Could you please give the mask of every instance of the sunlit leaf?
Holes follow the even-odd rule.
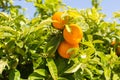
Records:
[[[37,26],[34,30],[35,31],[36,31],[42,28],[43,25],[46,25],[51,23],[52,21],[52,20],[48,18],[49,19],[44,20],[38,25]]]
[[[90,69],[85,68],[85,70],[90,76],[92,80],[93,78],[93,74],[90,70]]]
[[[118,74],[113,74],[113,76],[112,80],[119,80],[120,76],[119,78]]]
[[[11,70],[9,76],[9,80],[20,80],[20,73],[16,68],[15,70]]]
[[[68,15],[69,13],[70,17],[75,17],[73,18],[80,17],[81,16],[77,10],[73,9],[74,10],[68,10]]]
[[[0,74],[2,74],[2,71],[6,68],[4,67],[8,66],[7,60],[1,59],[0,60]]]
[[[104,69],[104,73],[106,80],[110,80],[111,78],[111,72],[110,68],[105,67]]]
[[[18,41],[20,42],[15,42],[18,47],[22,48],[24,43],[22,42],[24,41]]]
[[[28,78],[28,80],[44,80],[46,79],[42,76],[38,74],[33,72]]]
[[[56,65],[53,59],[51,58],[47,58],[46,61],[47,61],[47,65],[49,69],[51,75],[54,80],[57,80],[58,78],[58,73]]]
[[[75,63],[74,65],[64,72],[67,73],[73,73],[77,71],[81,66],[83,64],[79,63]]]
[[[47,76],[47,71],[44,69],[37,69],[35,70],[34,71],[34,72],[42,76]]]
[[[8,32],[13,34],[17,34],[17,33],[13,28],[6,26],[0,26],[0,31],[3,31]]]
[[[118,18],[120,18],[120,11],[115,12],[113,13],[113,17]]]
[[[9,20],[9,16],[5,13],[4,12],[0,12],[0,16],[4,18]]]
[[[81,44],[85,45],[89,47],[94,48],[93,44],[90,42],[82,42]]]
[[[104,43],[104,41],[100,40],[94,40],[93,43]]]

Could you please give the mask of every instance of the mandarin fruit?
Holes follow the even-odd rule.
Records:
[[[62,42],[61,42],[58,48],[58,52],[60,56],[67,59],[70,58],[71,55],[75,53],[75,51],[73,50],[69,52],[68,50],[72,48],[79,48],[79,44],[72,45],[70,44],[65,41],[64,41]]]
[[[83,34],[81,27],[77,26],[79,25],[74,24],[70,24],[69,29],[70,27],[70,31],[68,31],[66,27],[64,28],[63,32],[63,36],[66,41],[70,44],[77,44],[82,40]]]
[[[54,13],[52,17],[53,23],[52,22],[53,26],[57,29],[61,29],[60,30],[64,29],[65,24],[66,24],[68,19],[62,19],[62,14],[63,16],[64,12],[57,12],[55,13]]]
[[[111,42],[111,46],[114,46],[117,42],[116,43],[116,38],[113,38]]]

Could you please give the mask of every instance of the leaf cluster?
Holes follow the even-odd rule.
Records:
[[[26,0],[28,2],[33,2],[35,7],[36,7],[36,12],[34,17],[30,20],[25,17],[19,10],[19,8],[15,7],[10,7],[8,11],[10,12],[8,14],[4,12],[0,12],[0,79],[5,80],[9,79],[10,80],[21,80],[25,79],[34,80],[100,80],[98,79],[105,80],[119,80],[120,78],[120,57],[116,55],[116,47],[117,47],[120,40],[120,24],[116,21],[108,22],[103,19],[106,17],[98,8],[99,8],[99,2],[94,2],[94,0],[92,0],[93,4],[93,7],[91,8],[86,9],[82,10],[78,10],[73,8],[71,8],[63,4],[61,0]],[[52,22],[51,17],[54,13],[61,10],[65,11],[65,15],[69,16],[70,18],[70,23],[75,23],[82,27],[83,33],[84,33],[82,41],[81,41],[79,50],[76,50],[76,51],[75,55],[72,55],[70,59],[65,59],[59,56],[57,50],[58,47],[61,41],[63,40],[62,31],[56,29],[52,26]],[[119,12],[115,12],[114,15],[114,20],[115,18],[119,19]],[[111,46],[111,41],[115,38],[117,43],[113,46]],[[1,6],[2,4],[2,0],[0,4]]]

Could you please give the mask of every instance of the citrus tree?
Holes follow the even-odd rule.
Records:
[[[120,53],[120,24],[117,22],[120,18],[120,12],[113,12],[113,21],[109,22],[105,20],[106,15],[101,12],[101,7],[99,6],[100,2],[97,0],[91,0],[92,8],[88,8],[83,10],[79,10],[68,6],[63,3],[62,0],[27,0],[25,1],[33,3],[36,10],[34,17],[31,19],[26,18],[24,12],[20,6],[13,6],[13,0],[2,0],[0,3],[0,11],[1,9],[0,16],[0,80],[22,80],[26,79],[31,80],[100,80],[98,79],[105,80],[120,80],[120,57],[119,59]]]

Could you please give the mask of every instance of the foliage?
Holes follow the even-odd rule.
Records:
[[[26,0],[28,2],[33,2],[35,7],[36,7],[36,12],[34,18],[30,20],[25,17],[24,14],[20,13],[20,8],[19,7],[15,7],[11,4],[14,7],[5,6],[9,8],[4,8],[2,3],[6,1],[2,0],[0,3],[1,7],[3,10],[0,14],[0,79],[5,80],[9,79],[10,80],[18,80],[22,79],[37,80],[100,80],[98,79],[105,80],[119,80],[120,78],[120,57],[116,55],[116,48],[119,44],[120,40],[120,24],[116,21],[108,22],[104,20],[105,16],[105,14],[101,13],[100,9],[98,9],[100,5],[96,1],[97,5],[95,8],[95,3],[93,3],[96,0],[92,0],[93,5],[93,7],[91,8],[86,9],[82,10],[77,10],[73,8],[71,8],[63,4],[61,0]],[[76,51],[77,56],[73,56],[69,59],[65,59],[59,56],[57,50],[58,47],[61,41],[63,40],[62,31],[54,28],[51,23],[53,22],[51,18],[52,15],[56,12],[61,10],[67,13],[64,13],[71,18],[69,23],[75,23],[82,27],[83,33],[83,38],[80,44],[79,43],[80,47],[78,51]],[[115,12],[113,18],[119,20],[120,18],[120,14],[119,12]],[[112,46],[111,47],[111,42],[114,37],[116,40],[116,44]],[[7,4],[10,4],[12,0],[8,0]],[[7,11],[8,13],[5,12]]]

